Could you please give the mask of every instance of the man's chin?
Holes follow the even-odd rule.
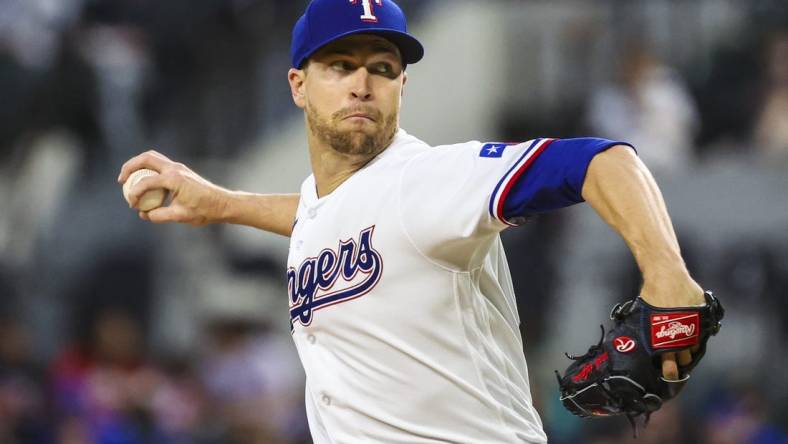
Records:
[[[362,131],[353,131],[351,132],[345,133],[345,137],[342,137],[340,142],[333,145],[333,148],[340,153],[351,155],[368,155],[375,154],[384,148],[377,145],[380,144],[373,135]]]
[[[352,125],[348,126],[339,126],[337,133],[340,134],[343,139],[350,140],[356,142],[360,142],[367,139],[374,139],[380,134],[380,130],[377,126],[369,125],[358,126],[356,125]]]

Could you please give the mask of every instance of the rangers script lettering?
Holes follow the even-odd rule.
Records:
[[[340,242],[336,253],[330,249],[324,249],[318,256],[305,259],[297,269],[291,268],[287,269],[288,289],[290,297],[290,307],[291,327],[297,321],[306,327],[312,323],[314,311],[360,297],[372,290],[378,284],[382,271],[382,258],[372,245],[372,237],[375,226],[360,231],[358,245],[353,238]],[[346,282],[352,282],[359,271],[366,277],[352,286],[331,291],[340,277]],[[323,294],[317,295],[320,290]]]
[[[374,14],[374,10],[372,0],[361,0],[364,10],[364,14],[360,17],[362,21],[369,22],[377,23],[378,21],[377,17]],[[383,6],[382,0],[374,0],[374,3],[379,6]],[[350,0],[350,4],[356,5],[358,4],[358,0]]]

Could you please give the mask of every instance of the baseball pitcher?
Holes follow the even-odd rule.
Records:
[[[296,195],[261,195],[227,190],[205,180],[188,168],[152,150],[131,159],[120,169],[121,184],[135,171],[146,167],[160,174],[142,178],[129,193],[132,207],[149,190],[164,189],[172,196],[168,205],[140,212],[140,218],[155,223],[238,223],[291,237],[286,282],[290,313],[284,313],[306,374],[306,407],[313,440],[318,444],[395,443],[543,443],[548,441],[532,400],[510,273],[498,233],[525,223],[530,216],[585,201],[627,242],[642,272],[644,284],[639,297],[616,309],[616,328],[569,368],[561,380],[561,398],[570,410],[581,416],[647,415],[677,393],[705,349],[706,339],[718,330],[722,307],[689,276],[659,189],[633,147],[623,142],[592,138],[566,139],[540,138],[517,144],[477,141],[432,147],[398,126],[401,100],[408,81],[407,65],[417,63],[425,55],[421,43],[408,32],[403,11],[391,0],[313,0],[292,30],[292,65],[287,75],[294,104],[303,110],[312,171]]]

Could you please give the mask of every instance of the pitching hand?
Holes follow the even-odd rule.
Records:
[[[139,211],[140,218],[155,223],[168,223],[175,222],[200,226],[220,221],[227,204],[228,191],[206,180],[181,163],[175,162],[158,152],[151,150],[130,159],[122,167],[117,181],[123,185],[133,171],[146,168],[159,172],[160,174],[141,179],[133,189],[129,196],[130,207],[136,208],[140,197],[149,190],[162,188],[169,191],[170,199],[169,205],[163,206],[147,212]]]

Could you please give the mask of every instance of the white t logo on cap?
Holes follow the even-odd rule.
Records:
[[[373,5],[371,0],[361,0],[364,10],[364,14],[360,17],[362,21],[373,22],[377,22],[378,20],[374,13]],[[383,6],[382,0],[374,0],[378,6]],[[358,2],[358,0],[350,0],[350,4],[356,5]]]

